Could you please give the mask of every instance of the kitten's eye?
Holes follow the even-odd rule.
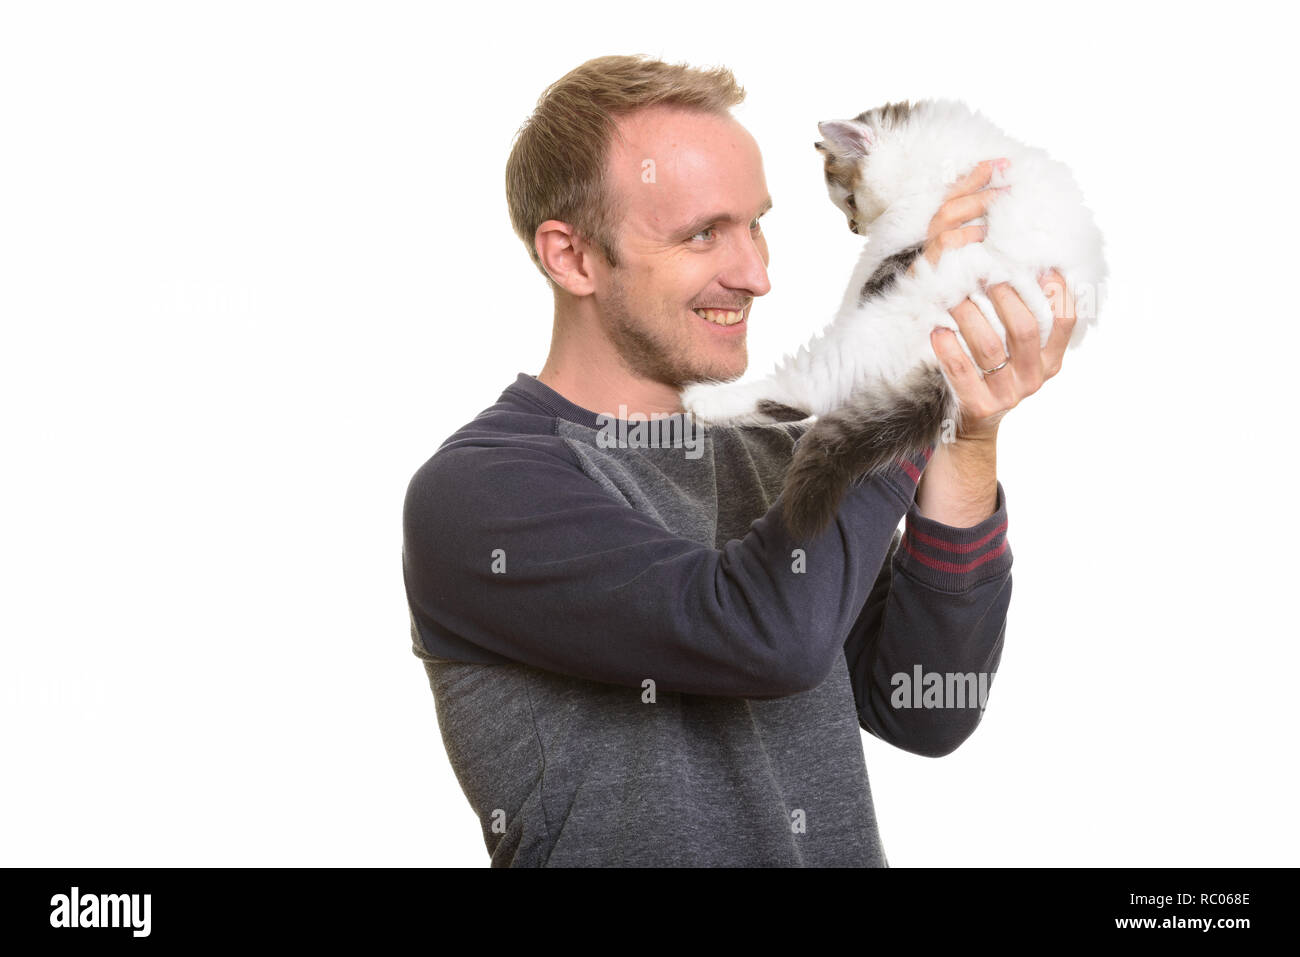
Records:
[[[855,196],[853,194],[849,194],[847,198],[846,203],[849,209],[856,212],[857,209],[856,204]]]

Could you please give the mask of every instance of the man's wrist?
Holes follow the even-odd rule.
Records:
[[[993,514],[997,506],[996,444],[997,427],[996,422],[989,431],[961,436],[939,444],[921,476],[917,491],[916,505],[922,516],[949,526],[963,528],[977,525]]]
[[[979,422],[966,424],[957,430],[951,444],[959,442],[996,442],[999,427],[1005,412],[991,416]]]
[[[952,527],[923,516],[915,504],[907,514],[903,537],[896,558],[897,567],[929,587],[951,593],[963,592],[1009,572],[1012,558],[1007,541],[1007,515],[1003,489],[997,484],[996,508],[983,522],[968,527]]]

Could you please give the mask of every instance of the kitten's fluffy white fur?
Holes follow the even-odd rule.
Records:
[[[822,437],[833,439],[823,453],[843,452],[850,431],[878,427],[883,406],[898,406],[918,383],[944,376],[944,415],[958,412],[951,388],[931,345],[930,332],[936,325],[958,330],[948,310],[968,297],[976,303],[1005,344],[1005,332],[979,282],[1009,282],[1037,318],[1043,345],[1053,325],[1052,308],[1035,278],[1052,267],[1059,271],[1076,300],[1078,317],[1070,344],[1076,346],[1097,318],[1107,272],[1100,233],[1068,168],[1042,150],[1012,139],[981,114],[954,100],[930,100],[879,107],[854,119],[820,123],[830,196],[856,230],[869,236],[834,321],[795,355],[787,356],[769,376],[749,383],[693,385],[683,392],[683,406],[707,423],[738,425],[770,423],[782,419],[765,413],[759,403],[772,403],[822,418],[853,405],[860,413]],[[991,186],[1012,186],[989,205],[986,239],[943,253],[936,268],[916,252],[952,183],[981,161],[1002,157],[1011,160],[1005,175],[996,172]],[[919,445],[886,437],[884,455],[861,457],[857,465],[875,471]],[[883,288],[859,302],[862,289],[874,277]],[[915,276],[897,266],[914,263]]]

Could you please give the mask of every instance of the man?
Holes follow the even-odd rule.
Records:
[[[415,653],[425,664],[448,757],[480,822],[493,866],[639,865],[888,865],[872,805],[859,728],[915,754],[944,756],[971,735],[980,707],[920,707],[898,687],[916,674],[991,674],[999,663],[1011,584],[1005,501],[994,467],[998,420],[1058,370],[1071,324],[1071,305],[1055,295],[1059,326],[1043,350],[1030,312],[1008,287],[989,290],[1010,337],[1010,356],[969,299],[952,311],[980,367],[973,367],[950,332],[932,336],[963,405],[963,428],[952,441],[851,489],[831,526],[814,540],[794,541],[780,522],[780,481],[802,427],[709,428],[688,444],[690,422],[678,415],[674,442],[609,442],[657,414],[680,414],[679,391],[690,381],[737,378],[747,367],[745,336],[757,298],[768,292],[768,249],[759,220],[771,205],[756,142],[728,112],[745,95],[726,69],[703,71],[635,57],[601,57],[552,84],[519,134],[506,168],[512,223],[553,290],[554,322],[550,354],[537,377],[521,373],[493,405],[449,438],[412,479],[405,502],[403,563]],[[991,162],[959,181],[936,216],[922,253],[935,263],[945,249],[980,240]]]

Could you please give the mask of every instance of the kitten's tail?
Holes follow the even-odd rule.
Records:
[[[783,515],[788,529],[798,540],[816,536],[831,522],[846,491],[858,477],[882,472],[902,458],[923,451],[938,440],[946,419],[956,422],[959,407],[938,366],[928,362],[912,370],[901,384],[875,383],[854,392],[847,405],[819,418],[799,442],[783,483]]]

